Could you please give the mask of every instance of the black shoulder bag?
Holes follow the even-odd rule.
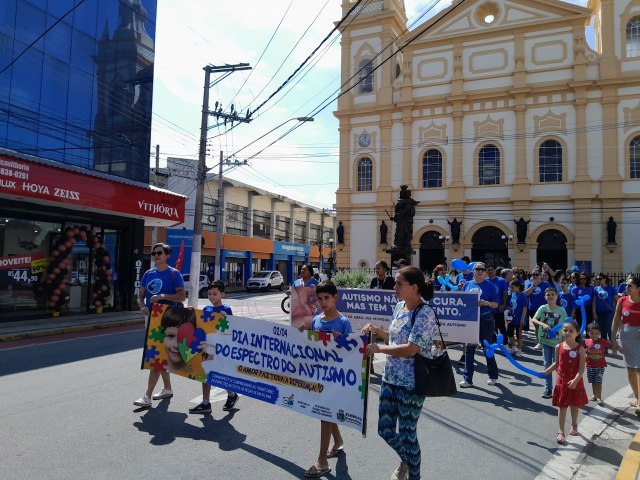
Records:
[[[415,385],[414,392],[421,396],[431,397],[448,396],[456,395],[457,391],[452,365],[440,329],[440,323],[434,311],[436,318],[436,322],[444,350],[444,353],[434,358],[426,358],[419,353],[414,356],[414,367]],[[412,316],[411,327],[413,328],[418,311],[424,304],[420,304],[414,310]]]

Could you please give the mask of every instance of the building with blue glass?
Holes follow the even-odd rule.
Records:
[[[49,312],[54,307],[62,312],[87,312],[98,306],[123,309],[131,307],[142,260],[144,225],[169,226],[184,220],[184,197],[149,186],[149,163],[155,36],[156,0],[3,0],[0,4],[0,320]],[[96,259],[96,250],[91,244],[95,235],[108,252],[109,262],[106,290],[97,293],[95,282],[100,264]],[[90,232],[89,242],[70,232]],[[46,291],[53,275],[57,280],[56,288]]]

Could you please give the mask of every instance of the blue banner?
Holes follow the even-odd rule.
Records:
[[[479,336],[479,321],[478,294],[473,292],[436,292],[434,297],[429,303],[433,308],[441,323],[441,330],[445,341],[471,343],[477,343]],[[397,299],[393,291],[362,289],[340,289],[338,293],[337,310],[348,318],[354,331],[359,331],[366,323],[372,323],[388,331]],[[296,326],[296,320],[292,315],[292,325]]]
[[[174,267],[178,259],[182,244],[184,241],[184,251],[182,265],[180,271],[184,274],[189,274],[190,272],[193,237],[193,230],[175,229],[167,229],[167,237],[166,242],[172,249],[170,260],[170,265]]]

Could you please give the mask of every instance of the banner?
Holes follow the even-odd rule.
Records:
[[[434,309],[441,323],[441,331],[446,342],[477,343],[479,338],[479,323],[478,294],[474,292],[435,292],[434,298],[428,302]],[[394,292],[390,290],[370,289],[339,289],[336,307],[350,322],[354,332],[359,332],[365,324],[370,323],[388,331],[392,318],[393,311],[398,300]],[[297,287],[291,289],[291,325],[296,326],[303,324],[308,325],[315,314],[314,305],[314,298],[317,306],[317,299],[315,295],[315,287]]]
[[[330,333],[300,332],[296,328],[249,318],[154,304],[149,319],[141,368],[170,372],[292,410],[317,419],[324,420],[359,430],[364,434],[366,427],[366,398],[368,387],[366,352],[367,337],[355,334],[334,338]]]
[[[173,229],[167,229],[166,243],[172,248],[172,252],[171,261],[177,264],[177,262],[181,248],[184,244],[183,260],[180,272],[184,274],[190,274],[193,238],[193,230]]]

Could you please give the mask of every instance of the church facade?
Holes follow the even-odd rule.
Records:
[[[457,3],[409,31],[403,0],[379,0],[353,11],[342,29],[341,78],[344,90],[335,113],[340,123],[340,172],[336,203],[337,218],[345,227],[338,267],[370,267],[379,259],[388,259],[396,225],[392,219],[402,185],[407,185],[416,203],[411,240],[412,263],[429,272],[435,264],[465,255],[498,265],[515,265],[528,269],[543,261],[558,269],[577,264],[592,271],[615,272],[639,270],[640,260],[635,243],[640,236],[640,27],[640,1],[636,0],[590,0],[585,8],[555,0],[468,0]],[[343,0],[343,16],[354,6],[355,1]]]

